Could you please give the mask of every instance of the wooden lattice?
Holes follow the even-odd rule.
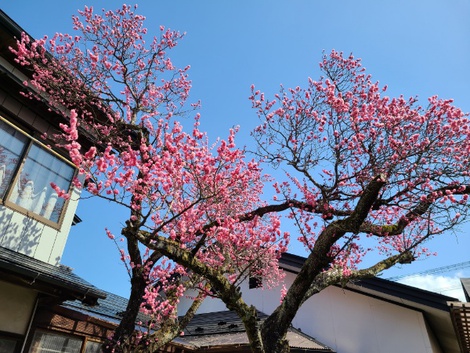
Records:
[[[469,303],[451,303],[451,314],[453,323],[455,328],[458,335],[460,345],[462,353],[470,353],[470,308]]]

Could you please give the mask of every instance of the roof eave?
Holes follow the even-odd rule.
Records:
[[[2,279],[22,285],[50,295],[59,297],[63,300],[72,299],[76,299],[88,304],[94,304],[97,300],[106,298],[106,294],[102,291],[92,285],[88,285],[74,281],[74,277],[81,279],[75,275],[68,278],[64,270],[56,266],[51,265],[23,254],[20,254],[5,248],[0,248],[0,272],[3,274]]]

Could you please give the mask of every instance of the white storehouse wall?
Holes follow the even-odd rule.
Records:
[[[331,286],[311,298],[301,307],[292,324],[296,328],[329,346],[338,353],[392,353],[401,352],[424,353],[443,353],[438,344],[436,339],[427,326],[422,312],[349,290]],[[244,300],[266,314],[270,314],[280,304],[280,292],[281,286],[271,289],[249,289],[245,282],[241,287]],[[223,302],[208,297],[201,306],[198,313],[203,313],[227,310]],[[190,306],[189,297],[182,300],[179,307],[180,315]],[[296,274],[286,273],[285,283],[287,288],[292,282]]]

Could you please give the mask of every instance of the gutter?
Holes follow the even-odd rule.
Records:
[[[95,302],[99,299],[106,299],[106,293],[93,286],[71,272],[61,267],[55,266],[5,248],[0,248],[0,270],[29,281],[29,287],[36,283],[45,285],[53,290],[58,288],[73,298],[78,299],[84,302]]]

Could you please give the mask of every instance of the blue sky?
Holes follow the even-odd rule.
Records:
[[[272,0],[239,0],[235,1],[179,0],[170,1],[147,0],[139,2],[138,12],[146,16],[149,33],[156,33],[160,24],[188,34],[170,56],[178,66],[191,65],[190,76],[193,82],[192,100],[202,99],[202,129],[207,131],[211,140],[226,136],[230,127],[240,124],[239,145],[250,145],[249,132],[258,122],[248,100],[251,84],[268,93],[274,93],[281,83],[286,87],[306,84],[308,76],[315,78],[319,77],[318,65],[323,51],[334,49],[360,57],[373,79],[389,86],[388,95],[417,96],[424,101],[431,95],[455,99],[455,105],[470,113],[470,4],[468,0],[441,1],[431,0],[358,1]],[[76,273],[101,288],[123,295],[127,294],[129,282],[114,245],[106,236],[103,230],[106,226],[118,233],[124,219],[108,205],[96,200],[83,200],[77,212],[84,221],[72,229],[62,262],[75,269]],[[11,0],[0,4],[0,8],[34,37],[71,32],[71,15],[86,5],[98,8],[115,9],[123,4],[119,1]],[[459,232],[446,234],[428,244],[440,254],[388,272],[384,277],[419,272],[470,260],[470,225],[463,225]],[[470,276],[470,267],[455,273],[444,273],[445,277]],[[303,255],[300,248],[293,251]],[[447,296],[454,293],[446,290]]]

